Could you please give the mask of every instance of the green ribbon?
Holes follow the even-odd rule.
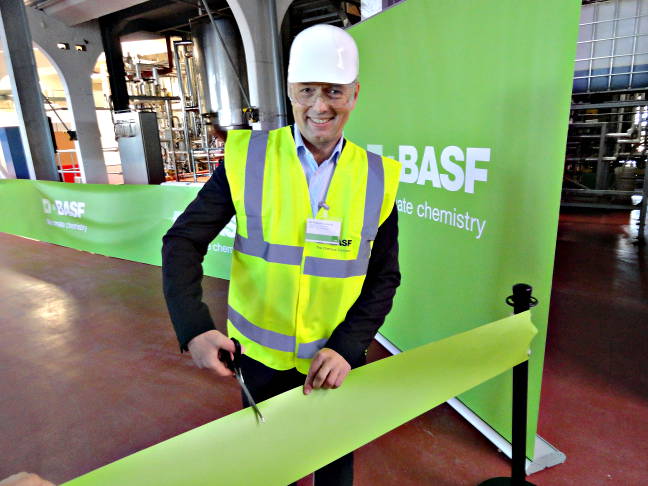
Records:
[[[276,485],[284,486],[323,466],[453,397],[527,360],[530,342],[537,331],[531,322],[529,311],[369,364],[352,371],[341,388],[334,390],[317,390],[305,397],[300,387],[258,404],[267,422],[258,425],[252,408],[247,408],[148,448],[64,484],[71,486],[198,486],[221,485],[233,486]]]

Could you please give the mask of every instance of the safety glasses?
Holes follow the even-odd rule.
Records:
[[[307,107],[313,106],[321,96],[323,102],[335,108],[347,106],[354,94],[356,83],[341,85],[336,84],[306,83],[295,83],[291,85],[290,94],[291,101]]]

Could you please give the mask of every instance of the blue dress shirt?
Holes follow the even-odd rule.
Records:
[[[325,202],[330,182],[343,146],[343,135],[339,140],[330,157],[318,165],[309,149],[305,145],[297,125],[294,125],[294,138],[297,149],[297,154],[305,174],[309,189],[310,199],[313,216],[315,217],[319,209],[320,202]]]

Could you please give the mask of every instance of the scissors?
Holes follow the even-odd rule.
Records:
[[[259,422],[263,423],[265,420],[256,403],[252,397],[244,381],[240,365],[241,351],[241,345],[237,339],[231,338],[235,346],[234,359],[232,359],[229,352],[222,349],[219,352],[219,359],[225,364],[227,368],[234,372],[236,378],[240,385],[243,392],[254,411]]]

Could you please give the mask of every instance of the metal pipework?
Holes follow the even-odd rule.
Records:
[[[135,68],[135,76],[138,81],[142,81],[143,80],[142,73],[141,65],[139,61],[140,60],[136,60],[134,64]]]
[[[270,23],[270,31],[272,44],[273,73],[276,87],[275,92],[276,105],[279,111],[277,115],[278,126],[283,128],[287,123],[285,98],[283,94],[283,88],[285,85],[283,78],[283,72],[281,68],[282,64],[282,60],[277,22],[276,0],[267,0],[268,10],[268,20]]]
[[[185,55],[184,59],[186,79],[186,84],[190,101],[191,106],[193,107],[197,105],[196,100],[196,96],[194,88],[193,80],[194,76],[193,75],[193,71],[191,68],[191,63],[190,59],[187,55],[186,48],[185,49]]]
[[[224,41],[220,31],[216,23],[209,7],[206,0],[202,0],[203,5],[218,37],[228,60],[231,68],[234,73],[236,73],[236,68],[232,58]],[[250,107],[250,103],[240,78],[236,75],[236,80],[240,89],[241,94],[244,98],[247,106]]]
[[[169,146],[170,150],[170,157],[174,167],[176,181],[180,181],[179,176],[176,153],[175,150],[174,126],[173,119],[172,102],[168,98],[165,102],[165,109],[167,117],[168,128],[170,135],[170,142]]]
[[[214,124],[226,129],[235,128],[247,128],[248,124],[243,111],[247,99],[245,92],[241,90],[241,79],[245,77],[242,47],[239,34],[233,21],[228,18],[217,18],[212,25],[206,18],[192,21],[191,25],[199,93],[200,112],[209,124]]]
[[[187,111],[186,100],[183,85],[183,79],[179,59],[179,46],[191,44],[191,42],[183,41],[176,41],[173,43],[174,51],[174,57],[178,80],[183,117],[183,130],[185,146],[185,149],[189,163],[190,169],[193,173],[193,178],[194,182],[197,182],[197,177],[195,163],[193,157],[190,134],[189,131],[189,119]]]

